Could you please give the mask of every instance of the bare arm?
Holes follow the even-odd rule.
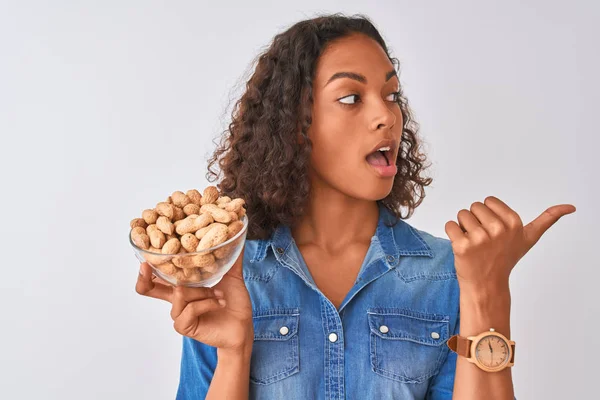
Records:
[[[544,232],[564,215],[575,211],[575,206],[568,204],[552,206],[531,222],[524,226],[520,216],[497,197],[489,196],[482,202],[474,202],[469,210],[463,209],[459,211],[458,218],[460,225],[453,221],[448,221],[445,227],[452,244],[457,275],[460,288],[460,336],[473,336],[492,328],[510,339],[510,305],[509,276],[516,264],[539,240]],[[485,372],[461,357],[457,358],[453,396],[454,400],[470,400],[483,398],[493,400],[514,400],[514,393],[511,367],[498,372]]]
[[[243,349],[237,351],[225,349],[218,349],[217,352],[218,357],[217,366],[207,394],[206,400],[247,400],[249,396],[249,381],[250,363],[252,346],[251,344]]]
[[[496,293],[461,290],[460,301],[460,311],[461,315],[460,336],[474,336],[493,327],[498,332],[510,338],[510,294],[508,288]],[[487,372],[482,370],[462,357],[457,358],[453,400],[473,400],[485,398],[491,400],[514,400],[514,389],[512,379],[512,368],[507,368],[499,372]]]

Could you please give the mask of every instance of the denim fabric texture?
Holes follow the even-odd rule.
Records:
[[[244,277],[253,305],[254,340],[250,370],[250,399],[272,400],[413,399],[450,400],[452,396],[457,355],[446,346],[447,339],[459,332],[459,289],[450,240],[420,231],[401,219],[392,227],[385,226],[396,219],[386,208],[379,204],[379,221],[356,281],[338,309],[317,288],[288,227],[282,224],[266,240],[247,240],[243,263]],[[204,400],[217,364],[217,349],[184,336],[177,400]]]

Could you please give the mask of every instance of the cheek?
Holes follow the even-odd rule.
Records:
[[[361,182],[366,183],[370,178],[367,164],[362,154],[364,151],[360,145],[365,145],[356,138],[351,140],[344,137],[345,135],[330,135],[325,138],[320,138],[314,142],[311,158],[311,163],[312,167],[317,174],[319,176],[331,186],[335,187],[341,191],[348,192],[356,187],[357,182]]]
[[[362,150],[361,146],[365,145],[354,131],[351,125],[344,124],[344,122],[334,123],[330,120],[325,124],[321,124],[314,129],[312,137],[313,144],[312,157],[313,167],[323,175],[337,175],[337,173],[352,174],[360,165],[360,155]]]

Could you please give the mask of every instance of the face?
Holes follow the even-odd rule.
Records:
[[[393,186],[396,160],[401,139],[403,122],[400,107],[397,102],[399,86],[399,80],[384,50],[374,40],[362,35],[355,35],[338,40],[322,53],[318,62],[313,87],[312,123],[307,134],[313,142],[311,161],[311,184],[321,183],[354,198],[369,200],[383,199],[389,194]],[[375,167],[367,160],[367,156],[377,149],[379,142],[387,138],[393,142],[384,158],[379,158],[383,166]]]

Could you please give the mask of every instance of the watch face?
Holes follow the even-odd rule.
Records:
[[[482,338],[478,343],[475,350],[477,360],[483,365],[491,369],[499,368],[509,361],[509,349],[507,343],[500,337],[492,335],[489,335]]]

